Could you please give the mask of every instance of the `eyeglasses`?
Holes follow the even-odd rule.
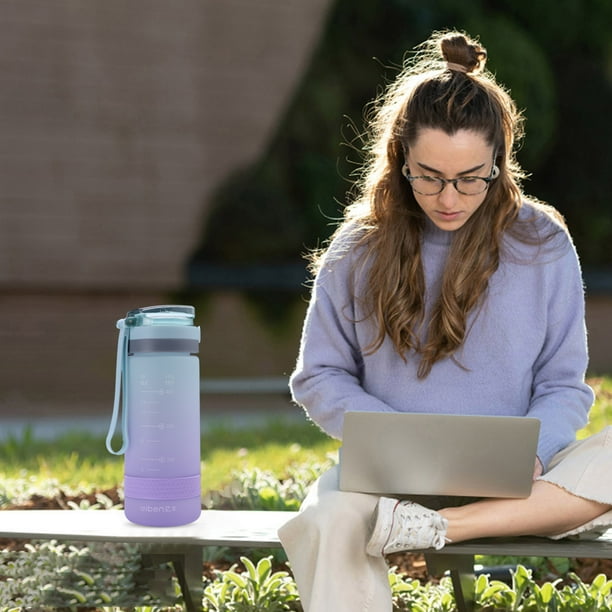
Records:
[[[468,176],[452,179],[430,176],[411,176],[405,166],[402,168],[402,172],[411,185],[414,191],[422,195],[436,195],[442,192],[448,183],[452,183],[456,190],[461,194],[470,196],[480,194],[487,190],[490,183],[499,176],[499,168],[495,165],[493,165],[490,175],[486,177]]]

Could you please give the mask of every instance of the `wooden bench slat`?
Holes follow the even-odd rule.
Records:
[[[560,557],[573,558],[577,557],[594,558],[612,558],[612,531],[608,531],[605,535],[595,540],[574,540],[570,539],[556,540],[540,537],[495,538],[469,541],[455,544],[449,544],[436,553],[450,555],[457,554],[484,555]]]
[[[0,512],[0,538],[39,539],[62,539],[80,541],[94,541],[181,544],[205,546],[256,547],[280,547],[277,530],[298,513],[289,511],[219,510],[204,510],[198,521],[188,525],[176,527],[150,527],[133,524],[126,519],[122,510],[9,510]],[[612,529],[597,540],[564,540],[554,541],[546,538],[532,537],[482,539],[448,545],[437,554],[457,555],[474,554],[517,556],[543,556],[612,558]]]
[[[92,541],[181,544],[207,546],[280,547],[277,531],[287,521],[294,516],[296,512],[268,511],[231,511],[209,510],[203,511],[198,521],[185,526],[173,527],[150,527],[133,524],[126,519],[123,510],[9,510],[0,512],[0,537],[4,538],[73,540],[78,541]]]

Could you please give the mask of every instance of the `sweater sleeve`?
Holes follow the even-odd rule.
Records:
[[[551,273],[546,275],[545,285],[542,289],[548,302],[547,307],[546,333],[541,351],[533,366],[532,400],[528,414],[541,420],[541,427],[538,454],[545,470],[553,455],[575,440],[577,430],[585,425],[594,397],[593,392],[584,380],[588,361],[583,283],[578,259],[574,247],[570,242],[564,254],[550,265]]]
[[[345,411],[392,411],[391,407],[365,391],[362,385],[363,362],[356,335],[354,309],[354,300],[349,291],[351,285],[349,256],[337,261],[328,269],[322,269],[316,279],[305,320],[297,364],[290,380],[290,387],[294,401],[302,406],[313,421],[328,434],[336,438],[341,438]]]

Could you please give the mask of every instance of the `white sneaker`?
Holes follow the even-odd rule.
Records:
[[[383,497],[379,500],[373,521],[374,525],[366,550],[370,556],[381,556],[395,552],[410,550],[420,550],[430,548],[441,549],[444,545],[448,521],[437,512],[410,501],[404,501]]]

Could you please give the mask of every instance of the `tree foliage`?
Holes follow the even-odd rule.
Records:
[[[555,205],[566,217],[585,265],[612,265],[612,216],[609,203],[612,130],[612,47],[609,34],[612,26],[612,3],[605,0],[473,0],[457,3],[452,0],[432,0],[424,4],[403,0],[386,0],[384,4],[363,0],[336,0],[310,65],[270,144],[256,163],[228,177],[213,196],[212,209],[196,260],[242,263],[298,260],[305,250],[315,247],[329,236],[346,200],[354,172],[359,163],[364,107],[395,74],[407,53],[435,30],[457,27],[480,39],[489,52],[488,66],[511,92],[526,117],[527,136],[518,158],[531,175],[525,190]]]

